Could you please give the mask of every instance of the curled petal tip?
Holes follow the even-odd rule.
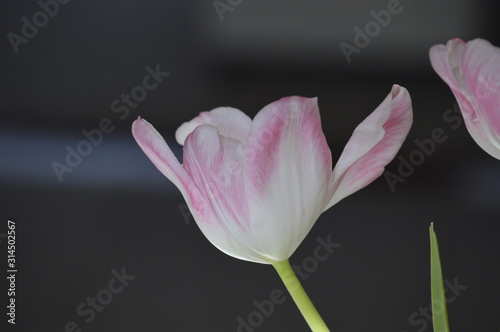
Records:
[[[221,135],[235,139],[239,141],[245,141],[252,125],[252,120],[245,114],[239,110],[231,107],[220,107],[207,112],[203,112],[190,121],[183,123],[177,130],[175,134],[176,140],[180,145],[184,145],[184,143],[189,134],[193,132],[198,126],[208,124],[216,127]]]

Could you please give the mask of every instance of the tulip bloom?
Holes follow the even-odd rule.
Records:
[[[436,45],[431,48],[429,53],[432,66],[437,73],[449,86],[456,98],[463,115],[464,121],[470,134],[479,146],[495,158],[500,159],[500,48],[495,47],[485,40],[477,39],[467,42],[457,39],[452,39],[445,45]]]
[[[253,121],[241,111],[227,107],[217,108],[209,112],[204,112],[194,119],[181,125],[175,135],[178,143],[184,146],[183,161],[181,165],[159,133],[147,122],[140,118],[133,123],[132,130],[135,138],[142,149],[161,172],[176,185],[184,197],[197,224],[211,243],[226,254],[244,260],[267,264],[283,261],[289,258],[310,230],[321,213],[345,197],[366,186],[382,174],[385,166],[394,158],[409,130],[412,122],[411,101],[406,89],[396,85],[378,108],[357,127],[345,148],[333,172],[331,154],[321,127],[319,110],[316,98],[288,97],[272,103],[260,111]]]
[[[264,107],[252,120],[242,112],[233,108],[223,107],[206,112],[180,126],[175,135],[178,143],[184,146],[182,166],[159,133],[147,122],[140,118],[133,123],[132,132],[138,144],[156,166],[181,192],[198,226],[211,243],[225,253],[242,260],[274,265],[313,330],[327,331],[326,327],[309,302],[301,287],[289,286],[299,284],[291,270],[288,259],[308,233],[322,212],[349,195],[366,186],[382,174],[385,166],[394,158],[407,135],[412,123],[412,112],[410,96],[405,88],[395,85],[390,93],[375,111],[356,128],[333,171],[331,153],[321,127],[317,98],[291,97],[283,98]]]

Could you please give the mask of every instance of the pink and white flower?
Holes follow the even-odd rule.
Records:
[[[479,146],[495,158],[500,159],[500,48],[493,46],[487,40],[477,39],[467,42],[457,39],[452,39],[445,45],[436,45],[431,48],[429,53],[432,66],[437,73],[449,86],[456,98],[463,115],[466,126],[470,134]]]
[[[322,212],[349,195],[371,183],[383,173],[385,167],[396,155],[408,133],[412,123],[412,110],[410,96],[405,88],[395,85],[382,103],[356,128],[333,170],[330,150],[322,130],[317,98],[291,97],[283,98],[264,107],[252,120],[242,112],[233,108],[223,107],[202,113],[194,119],[181,125],[176,134],[177,142],[184,146],[183,165],[178,161],[160,134],[147,122],[140,118],[133,123],[132,129],[134,137],[142,149],[159,170],[180,190],[201,230],[211,243],[230,256],[249,261],[270,264],[287,260],[306,236]]]

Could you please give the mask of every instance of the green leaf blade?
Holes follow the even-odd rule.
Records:
[[[450,332],[447,311],[446,298],[442,274],[442,270],[439,252],[437,237],[434,231],[433,223],[432,222],[429,230],[430,234],[431,278],[431,287],[432,309],[433,324],[434,332]]]

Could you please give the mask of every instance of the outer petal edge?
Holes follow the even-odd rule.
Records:
[[[333,178],[330,192],[331,198],[325,210],[346,197],[368,185],[382,174],[386,166],[396,155],[410,130],[413,120],[411,101],[410,95],[406,89],[398,85],[394,85],[391,92],[375,111],[366,118],[354,131],[333,171]]]

